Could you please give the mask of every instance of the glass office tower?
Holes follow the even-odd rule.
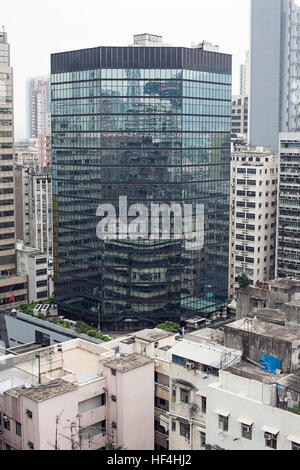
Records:
[[[227,298],[228,266],[231,100],[231,56],[196,48],[158,47],[100,47],[91,49],[54,54],[51,58],[52,87],[52,110],[54,245],[55,295],[61,310],[70,316],[99,324],[106,329],[150,326],[165,320],[177,321],[183,316],[205,316],[223,305]],[[171,239],[117,239],[102,241],[97,237],[96,228],[100,218],[96,214],[98,205],[105,203],[113,204],[118,216],[119,196],[127,196],[128,207],[138,202],[150,208],[152,204],[192,204],[194,221],[196,204],[204,204],[204,248],[187,251],[184,237],[180,240],[175,237],[171,227]]]

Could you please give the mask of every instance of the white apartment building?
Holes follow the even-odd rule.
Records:
[[[207,445],[214,449],[233,450],[300,450],[300,416],[299,412],[300,384],[300,374],[293,375],[279,376],[264,373],[256,366],[242,362],[220,372],[219,381],[208,387],[209,399],[207,403],[207,428],[206,439]]]
[[[17,305],[25,300],[27,295],[27,276],[17,277],[16,272],[15,229],[15,205],[14,182],[13,150],[14,132],[13,88],[13,69],[10,63],[10,46],[7,40],[7,33],[1,30],[0,35],[0,163],[0,272],[0,309],[15,304]]]
[[[23,167],[17,167],[15,170],[16,211],[16,230],[17,238],[23,240],[25,246],[30,246],[37,249],[42,253],[46,253],[48,257],[52,257],[53,251],[52,207],[52,175],[49,169],[39,170]]]
[[[291,132],[289,133],[281,133],[279,137],[279,179],[278,202],[277,227],[277,245],[276,277],[282,278],[289,277],[300,278],[300,201],[299,197],[300,191],[300,132]]]
[[[269,152],[259,149],[231,153],[231,200],[230,223],[230,252],[229,275],[229,298],[235,297],[235,290],[238,286],[236,278],[245,273],[255,286],[257,281],[264,282],[274,279],[275,271],[275,255],[276,221],[278,173],[278,157]]]
[[[17,260],[17,275],[28,275],[28,302],[31,303],[37,302],[48,299],[52,294],[50,291],[50,281],[48,278],[48,261],[46,256],[36,249],[23,245],[23,241],[17,240],[16,246]]]
[[[169,450],[206,450],[206,429],[209,424],[206,414],[208,395],[208,386],[218,381],[220,370],[241,360],[241,351],[226,347],[216,341],[213,330],[203,330],[187,336],[168,351],[170,358],[170,395],[169,418]]]

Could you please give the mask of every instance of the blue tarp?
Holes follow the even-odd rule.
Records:
[[[264,371],[272,374],[276,374],[276,370],[281,370],[282,366],[282,362],[280,359],[266,355],[261,355],[260,362]]]

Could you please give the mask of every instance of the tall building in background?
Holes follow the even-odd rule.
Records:
[[[52,215],[52,176],[51,169],[45,168],[41,170],[37,168],[25,166],[15,166],[15,189],[16,211],[16,235],[18,240],[23,240],[25,246],[34,248],[45,254],[51,259],[53,255],[53,238]]]
[[[277,242],[276,277],[283,278],[289,277],[300,278],[300,201],[299,197],[300,191],[300,132],[295,133],[281,133],[279,140],[279,156],[280,160],[279,179],[278,214],[277,229]]]
[[[243,134],[244,136],[248,136],[248,96],[244,95],[234,95],[232,98],[232,134]]]
[[[27,82],[27,138],[38,138],[38,135],[51,134],[51,110],[50,105],[51,101],[50,92],[50,79],[47,75],[46,77],[41,77],[29,79]]]
[[[10,304],[11,305],[22,302],[26,299],[27,293],[27,276],[16,276],[15,228],[14,174],[13,163],[13,133],[14,129],[13,102],[13,70],[10,64],[10,47],[7,41],[7,33],[3,31],[0,35],[0,143],[0,246],[0,309]]]
[[[251,11],[251,81],[250,104],[250,146],[261,146],[268,147],[277,153],[278,145],[278,132],[296,131],[300,129],[299,113],[300,99],[300,58],[299,49],[300,7],[295,4],[294,0],[252,0]]]
[[[275,251],[276,229],[276,216],[278,173],[278,157],[269,152],[265,152],[261,149],[236,152],[232,154],[231,173],[231,225],[230,248],[229,279],[230,277],[229,296],[234,298],[237,286],[237,278],[245,273],[255,286],[257,281],[262,282],[267,282],[275,278]]]
[[[231,56],[198,48],[166,47],[102,47],[51,55],[52,85],[53,195],[55,296],[61,310],[75,317],[101,322],[102,327],[109,328],[109,324],[149,326],[161,320],[179,320],[180,316],[208,315],[223,306],[227,298],[228,265],[230,154],[231,102]],[[120,196],[128,196],[128,207],[136,203],[144,204],[150,211],[151,204],[192,204],[194,221],[196,203],[204,204],[204,248],[187,252],[183,238],[176,240],[171,229],[171,240],[98,240],[95,230],[101,218],[95,214],[100,203],[111,203],[118,210]]]
[[[240,95],[248,95],[249,97],[250,91],[250,51],[246,51],[245,54],[245,61],[240,67]]]

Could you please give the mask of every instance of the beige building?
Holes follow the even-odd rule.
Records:
[[[231,170],[231,201],[230,224],[230,252],[229,275],[229,298],[235,297],[235,291],[238,286],[237,279],[240,275],[246,274],[253,283],[264,282],[274,279],[275,271],[276,220],[277,200],[278,168],[278,158],[271,153],[258,149],[232,153]]]
[[[13,104],[13,70],[10,66],[10,47],[7,41],[7,34],[1,31],[0,36],[0,309],[8,305],[16,304],[25,301],[27,294],[27,276],[16,276],[15,227],[14,175],[13,162],[13,141],[14,137]]]
[[[53,251],[52,205],[52,174],[50,168],[38,169],[29,168],[22,166],[18,166],[15,170],[16,215],[16,232],[17,238],[23,240],[25,246],[30,246],[37,249],[42,253],[46,253],[48,257],[52,257]]]
[[[246,136],[248,135],[248,95],[237,95],[232,97],[232,134],[242,134]]]
[[[112,348],[119,354],[128,354],[137,353],[143,356],[153,359],[155,368],[154,373],[154,436],[155,450],[162,451],[169,449],[169,409],[170,395],[169,380],[171,360],[168,351],[177,343],[176,338],[178,335],[158,329],[145,329],[128,336],[111,341],[108,345]]]

